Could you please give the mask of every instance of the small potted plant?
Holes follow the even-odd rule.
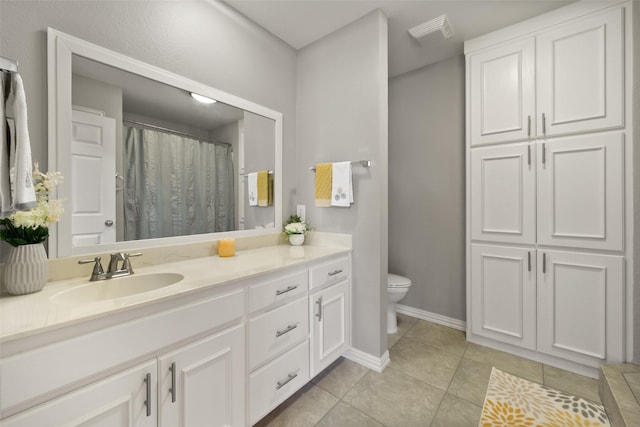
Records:
[[[297,215],[291,215],[285,224],[283,228],[283,234],[285,235],[285,239],[288,240],[291,245],[295,246],[299,246],[304,243],[306,232],[313,230],[308,223],[304,221]]]
[[[49,195],[53,188],[63,178],[59,172],[42,173],[38,167],[38,163],[34,162],[32,174],[33,183],[36,195],[36,206],[28,210],[15,212],[8,217],[0,219],[0,240],[5,241],[11,245],[4,267],[3,277],[6,290],[10,293],[16,295],[31,293],[41,290],[46,283],[48,274],[47,257],[43,244],[49,236],[48,229],[49,225],[59,220],[63,210],[61,200],[50,200]]]

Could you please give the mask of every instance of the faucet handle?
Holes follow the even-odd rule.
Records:
[[[104,272],[103,268],[101,264],[101,257],[96,256],[94,259],[90,259],[78,260],[78,264],[94,263],[93,270],[89,281],[94,281],[104,279]]]
[[[124,256],[122,267],[123,270],[127,270],[130,274],[133,274],[134,272],[131,265],[129,258],[132,257],[142,256],[142,253],[133,253],[129,254],[125,253]]]

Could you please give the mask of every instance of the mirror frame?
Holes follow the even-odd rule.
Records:
[[[53,196],[68,202],[65,210],[59,222],[50,225],[48,246],[50,258],[55,258],[95,253],[101,253],[216,240],[225,237],[248,237],[282,232],[282,199],[283,115],[279,112],[179,75],[64,33],[52,28],[47,28],[48,138],[48,170],[67,173],[62,183],[58,185]],[[68,204],[71,193],[71,180],[67,171],[71,171],[71,117],[72,57],[73,53],[189,92],[195,92],[249,112],[274,120],[275,143],[274,194],[275,228],[243,230],[141,240],[124,241],[83,247],[73,248],[71,238],[71,210]]]

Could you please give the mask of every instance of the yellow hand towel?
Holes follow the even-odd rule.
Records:
[[[258,206],[263,207],[268,206],[268,170],[262,170],[258,172],[257,180],[258,194]]]
[[[315,207],[331,207],[332,172],[332,163],[321,163],[316,165],[315,190]]]

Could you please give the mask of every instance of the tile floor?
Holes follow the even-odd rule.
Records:
[[[399,314],[398,319],[398,333],[387,336],[391,362],[384,372],[378,373],[346,359],[341,359],[328,368],[257,424],[260,427],[292,426],[347,427],[373,426],[404,427],[456,427],[477,426],[492,366],[516,375],[599,403],[598,381],[539,363],[467,342],[463,332]]]

